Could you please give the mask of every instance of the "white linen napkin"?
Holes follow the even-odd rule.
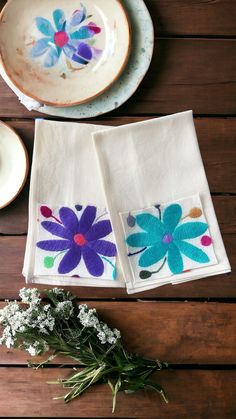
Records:
[[[122,271],[125,279],[128,293],[147,290],[169,283],[174,284],[228,272],[230,268],[215,213],[200,153],[191,110],[182,113],[120,127],[108,129],[102,132],[94,132],[93,135],[105,192],[107,205],[115,234]]]
[[[35,139],[31,178],[29,205],[29,225],[23,271],[27,283],[108,287],[124,287],[124,281],[116,277],[119,270],[116,254],[115,240],[106,206],[105,197],[91,134],[96,130],[107,129],[101,126],[41,120],[36,120]]]

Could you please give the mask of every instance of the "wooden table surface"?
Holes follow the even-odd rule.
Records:
[[[111,397],[108,386],[99,386],[69,405],[65,405],[60,401],[52,401],[52,397],[60,393],[60,388],[49,385],[47,381],[67,375],[71,366],[59,370],[57,364],[39,371],[27,369],[27,354],[8,350],[4,346],[0,350],[0,416],[6,417],[149,418],[184,419],[236,419],[236,275],[234,270],[236,266],[236,145],[236,0],[147,0],[146,3],[151,13],[155,27],[156,44],[152,64],[148,73],[135,95],[123,106],[112,113],[90,121],[108,125],[120,125],[193,108],[196,127],[203,159],[217,215],[232,268],[232,274],[208,278],[177,286],[167,286],[143,293],[128,296],[124,290],[85,288],[72,288],[78,297],[96,307],[107,321],[111,322],[121,330],[128,348],[144,355],[168,361],[173,369],[160,373],[159,379],[169,395],[170,405],[165,405],[156,394],[149,392],[140,393],[133,396],[119,394],[117,412],[111,416]],[[27,229],[28,183],[16,201],[0,212],[0,305],[7,298],[17,298],[19,289],[25,285],[21,274]],[[0,82],[0,118],[11,126],[21,135],[31,156],[33,147],[34,119],[40,115],[35,112],[28,112],[1,79]],[[6,2],[0,0],[1,6]]]

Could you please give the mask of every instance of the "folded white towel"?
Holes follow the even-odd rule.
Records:
[[[29,225],[23,273],[28,283],[36,283],[58,285],[68,285],[110,287],[124,287],[124,281],[117,279],[117,273],[119,269],[117,262],[115,240],[106,206],[104,193],[91,134],[96,130],[107,128],[94,125],[36,120],[36,127],[29,202]]]
[[[168,283],[174,284],[228,272],[230,268],[215,213],[200,153],[193,121],[192,112],[188,111],[174,115],[93,133],[99,163],[105,192],[107,205],[115,234],[123,275],[129,293],[147,290]]]

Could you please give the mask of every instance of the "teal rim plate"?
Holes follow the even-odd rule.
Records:
[[[97,117],[98,116],[110,112],[123,104],[134,94],[148,70],[152,59],[154,44],[154,32],[152,20],[148,10],[143,0],[123,0],[122,2],[128,14],[131,23],[132,33],[132,44],[130,57],[127,65],[118,81],[108,90],[103,94],[92,101],[88,103],[70,107],[62,108],[43,105],[37,109],[38,111],[48,115],[59,117],[78,119]]]

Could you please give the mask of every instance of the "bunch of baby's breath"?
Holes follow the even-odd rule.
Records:
[[[41,355],[52,349],[54,353],[47,360],[38,365],[29,363],[32,367],[39,368],[59,354],[69,357],[85,367],[78,372],[78,369],[69,379],[60,379],[54,384],[61,384],[69,390],[66,395],[59,397],[68,402],[79,396],[91,386],[98,383],[108,383],[111,389],[113,397],[113,413],[115,409],[117,392],[122,391],[128,394],[146,388],[152,388],[159,392],[166,403],[167,401],[164,391],[158,384],[150,380],[150,376],[156,371],[160,370],[168,365],[155,360],[150,360],[127,352],[123,346],[119,330],[109,328],[106,324],[99,320],[96,309],[90,309],[85,304],[77,306],[75,298],[70,292],[55,288],[51,290],[45,291],[49,302],[43,303],[38,289],[24,289],[20,291],[21,302],[9,302],[0,312],[0,324],[4,327],[0,343],[5,345],[9,348],[20,348],[26,350],[33,356]]]

